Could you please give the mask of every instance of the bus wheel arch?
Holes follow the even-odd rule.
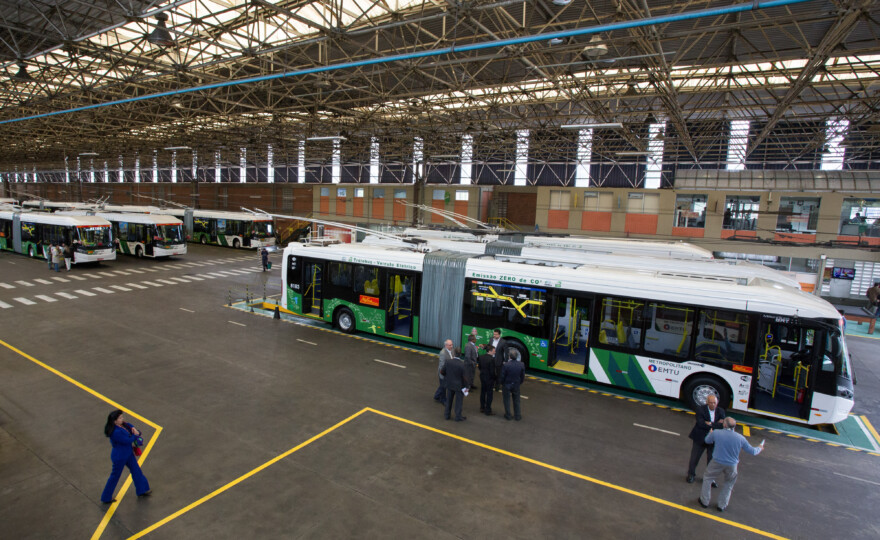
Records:
[[[135,250],[135,254],[137,258],[143,258],[144,254],[143,248],[141,246],[137,246]]]
[[[681,399],[688,407],[694,410],[705,403],[706,398],[710,392],[715,393],[718,399],[718,406],[728,410],[730,405],[732,393],[727,383],[722,379],[714,375],[703,373],[698,373],[687,378],[682,384]]]
[[[340,306],[335,310],[333,319],[335,324],[338,329],[345,333],[350,334],[354,332],[356,327],[356,321],[353,312],[348,308],[344,306]]]
[[[208,241],[207,236],[205,235],[201,235],[200,242],[203,245],[207,245]]]

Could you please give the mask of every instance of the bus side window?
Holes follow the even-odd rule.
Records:
[[[689,354],[695,315],[694,309],[683,306],[665,304],[651,303],[648,310],[649,317],[645,343],[645,350],[649,352],[661,353],[685,359]]]
[[[744,363],[745,347],[749,324],[747,314],[720,310],[704,309],[700,313],[698,330],[695,351],[695,360],[711,364],[735,364],[740,365]]]
[[[644,308],[645,304],[639,300],[606,297],[602,300],[601,321],[599,328],[599,339],[600,343],[631,349],[640,349],[643,325]]]

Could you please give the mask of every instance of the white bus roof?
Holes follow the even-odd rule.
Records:
[[[98,216],[78,215],[35,212],[20,212],[0,211],[0,218],[7,219],[12,219],[14,214],[19,214],[22,222],[81,227],[105,226],[109,228],[110,222]]]
[[[122,213],[108,212],[99,212],[96,215],[112,222],[116,221],[121,222],[140,223],[144,224],[163,225],[181,225],[184,223],[175,216],[159,214]]]
[[[675,277],[653,269],[638,270],[588,266],[574,268],[554,267],[538,264],[499,261],[489,256],[469,258],[466,268],[466,277],[496,281],[524,287],[534,286],[588,291],[600,294],[648,299],[668,302],[773,314],[838,320],[840,316],[836,309],[823,299],[796,289],[758,279],[751,280],[746,284],[734,281],[699,279],[688,277]],[[421,271],[425,254],[389,246],[367,246],[360,244],[340,244],[325,246],[290,243],[284,253],[311,256],[323,259]]]
[[[269,222],[274,220],[272,216],[256,215],[243,212],[234,212],[214,210],[193,210],[193,216],[198,217],[222,219],[250,221],[265,221]],[[179,216],[184,216],[186,210],[182,209],[166,209],[161,212],[171,215]]]

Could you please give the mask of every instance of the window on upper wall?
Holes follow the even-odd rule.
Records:
[[[405,199],[407,198],[407,194],[406,190],[402,189],[397,189],[399,190],[394,190],[393,197],[395,199]]]
[[[660,199],[659,194],[639,192],[632,192],[627,194],[627,202],[626,213],[638,213],[655,215],[659,213],[659,203]]]
[[[445,190],[439,189],[434,189],[432,195],[432,199],[435,200],[445,200],[447,196],[447,192]]]
[[[347,188],[337,188],[337,198],[343,198],[347,197]]]
[[[329,197],[329,193],[330,189],[329,187],[321,187],[320,190],[320,196],[323,197]]]
[[[760,197],[756,196],[728,196],[725,201],[725,208],[722,227],[725,229],[742,230],[755,230],[759,209],[760,201]]]
[[[354,198],[364,198],[365,194],[365,188],[354,188]]]
[[[703,228],[705,225],[705,220],[707,201],[707,195],[678,195],[676,198],[674,226],[679,227]]]
[[[374,188],[372,194],[373,192],[373,198],[376,199],[384,199],[385,197],[385,189],[383,188]]]
[[[588,211],[592,211],[611,212],[613,204],[613,193],[608,192],[585,191],[583,197],[583,210]]]
[[[868,199],[846,198],[843,203],[841,215],[840,232],[841,235],[857,236],[880,236],[880,204],[880,200],[876,199]]]
[[[469,192],[466,190],[456,190],[455,193],[455,200],[458,201],[468,201],[469,199]]]
[[[550,190],[550,204],[549,208],[552,210],[568,210],[570,206],[570,197],[569,192],[562,190]]]
[[[776,230],[782,232],[811,233],[815,233],[818,220],[820,202],[820,198],[782,197],[780,200]]]

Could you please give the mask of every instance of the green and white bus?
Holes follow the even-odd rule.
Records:
[[[44,249],[54,242],[64,242],[73,247],[72,262],[75,264],[102,261],[115,260],[116,256],[112,241],[111,224],[105,219],[95,216],[62,215],[39,212],[0,211],[0,249],[28,255],[33,258],[46,258]]]
[[[853,406],[853,384],[840,313],[826,301],[797,289],[756,279],[742,281],[676,277],[651,270],[640,271],[595,267],[549,268],[545,265],[500,261],[490,255],[477,256],[448,252],[423,253],[399,248],[291,243],[284,251],[282,274],[284,307],[293,313],[329,322],[346,332],[358,331],[436,347],[449,337],[462,344],[473,331],[481,344],[489,342],[493,328],[501,328],[507,347],[517,349],[530,368],[677,399],[694,408],[712,392],[730,409],[810,424],[834,423],[844,419]]]
[[[205,244],[221,245],[236,248],[249,248],[256,249],[275,245],[273,218],[243,213],[205,210],[181,209],[168,209],[163,212],[183,219],[189,241]]]
[[[183,222],[174,216],[157,214],[148,214],[102,212],[95,214],[109,221],[112,225],[114,238],[117,242],[117,251],[122,254],[133,255],[137,257],[165,257],[177,255],[183,255],[187,253],[186,241],[183,229]]]

